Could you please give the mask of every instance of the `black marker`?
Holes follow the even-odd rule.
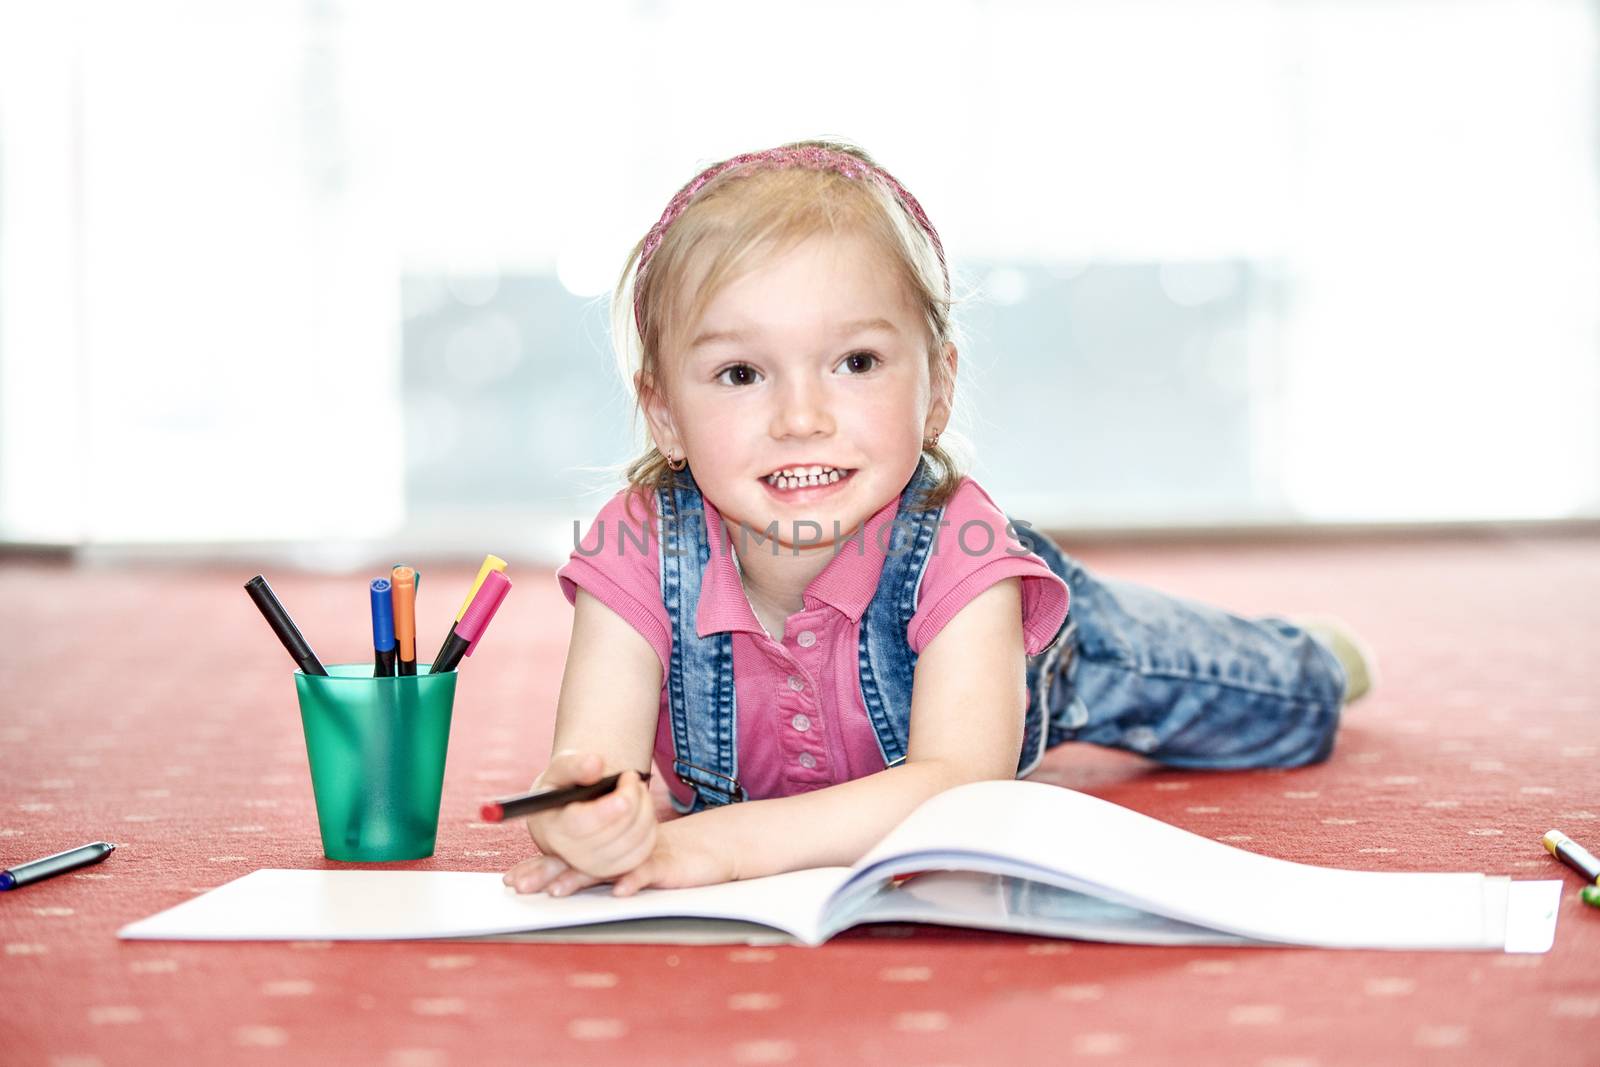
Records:
[[[257,575],[245,584],[245,589],[285,648],[306,675],[326,676],[327,672],[270,588],[263,576]]]
[[[22,864],[4,871],[0,871],[0,891],[9,890],[102,861],[116,846],[103,841],[88,844]]]
[[[591,799],[608,794],[614,791],[623,772],[618,772],[586,785],[577,785],[503,798],[481,805],[480,814],[485,821],[498,822],[579,801]],[[650,772],[640,774],[641,781],[648,782]]]

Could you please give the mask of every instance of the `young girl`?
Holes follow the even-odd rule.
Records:
[[[616,332],[656,448],[637,460],[557,577],[575,612],[550,761],[534,788],[559,787],[625,771],[614,793],[529,818],[540,855],[514,865],[504,879],[519,891],[564,894],[608,880],[618,896],[647,887],[684,887],[854,861],[925,798],[964,782],[1029,775],[1047,748],[1072,739],[1130,750],[1177,768],[1292,767],[1328,757],[1344,701],[1364,691],[1367,665],[1343,632],[1326,629],[1323,643],[1282,619],[1250,619],[1087,572],[1048,539],[1005,513],[938,442],[952,414],[958,359],[945,250],[917,200],[861,150],[834,142],[808,141],[735,157],[708,168],[681,189],[630,257],[612,303]],[[654,759],[680,817],[660,822],[640,774]]]

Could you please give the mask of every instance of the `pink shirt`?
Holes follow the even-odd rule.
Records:
[[[769,636],[757,618],[742,584],[733,551],[716,551],[727,542],[719,513],[709,500],[702,500],[711,553],[695,619],[699,636],[731,630],[737,709],[738,778],[751,799],[792,795],[848,781],[883,769],[884,762],[860,692],[857,652],[861,621],[882,572],[888,532],[878,533],[897,514],[898,496],[867,521],[865,536],[847,543],[803,591],[803,609],[787,618],[783,634]],[[947,504],[922,577],[916,610],[906,632],[911,649],[918,654],[960,609],[997,580],[1020,576],[1025,650],[1031,656],[1047,646],[1067,615],[1068,586],[1035,555],[1022,552],[1022,544],[1007,532],[1005,514],[976,482],[965,477]],[[624,508],[630,489],[622,489],[604,506],[556,578],[570,603],[580,585],[639,630],[660,656],[665,680],[671,652],[671,624],[660,594],[659,542],[642,500],[634,497],[631,516]],[[663,679],[654,756],[670,791],[687,806],[693,791],[670,772],[674,755],[667,690]],[[750,542],[747,551],[771,551],[771,546]]]

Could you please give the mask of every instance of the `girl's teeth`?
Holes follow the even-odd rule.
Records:
[[[768,478],[768,484],[781,489],[789,489],[830,484],[839,480],[844,476],[844,472],[836,469],[823,474],[808,474],[801,476],[791,476],[775,475]]]

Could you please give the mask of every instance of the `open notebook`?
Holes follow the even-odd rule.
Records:
[[[259,870],[120,930],[120,938],[200,940],[366,940],[485,937],[537,940],[673,943],[821,944],[842,930],[868,922],[919,922],[1110,942],[1167,945],[1291,945],[1350,948],[1547,951],[1553,942],[1561,881],[1520,881],[1474,873],[1411,873],[1354,871],[1293,863],[1222,844],[1087,794],[1030,781],[984,781],[960,786],[930,797],[853,866],[809,869],[743,881],[685,889],[647,889],[629,898],[614,898],[608,882],[563,898],[515,894],[496,873],[350,870]]]

